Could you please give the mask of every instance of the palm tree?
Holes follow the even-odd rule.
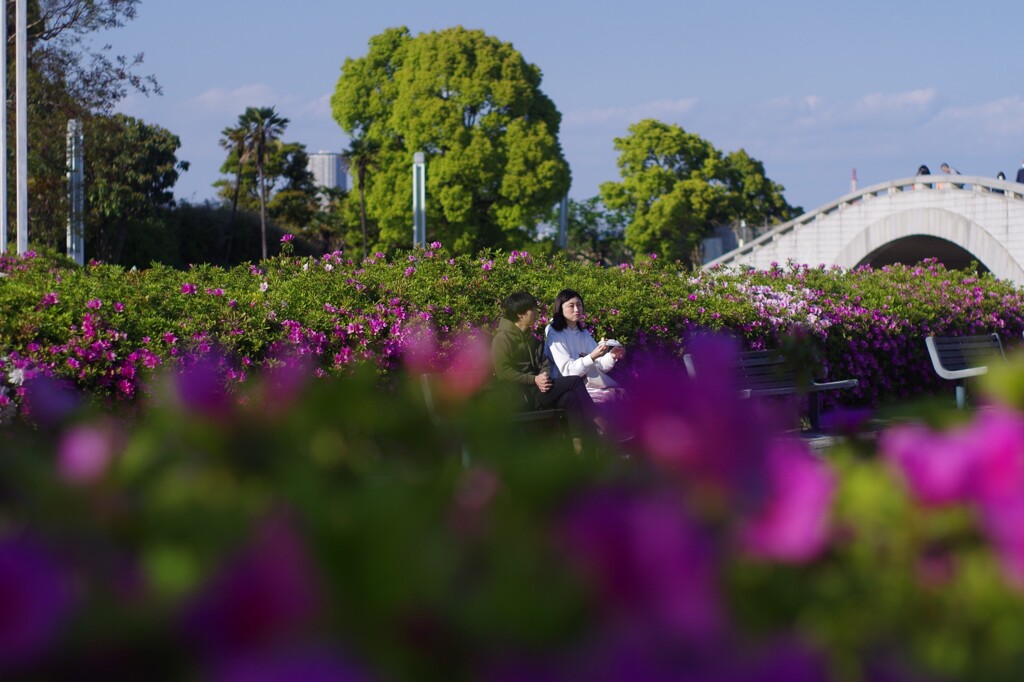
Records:
[[[347,162],[352,173],[355,178],[360,198],[360,216],[362,235],[362,242],[363,258],[367,258],[367,238],[365,196],[365,181],[368,170],[375,167],[376,158],[380,151],[380,145],[375,141],[370,140],[365,137],[351,139],[349,148],[341,153]]]
[[[227,244],[225,260],[230,262],[235,222],[240,191],[241,181],[244,165],[248,160],[247,130],[243,121],[243,116],[240,116],[238,125],[234,127],[228,127],[221,131],[222,137],[219,141],[219,145],[228,151],[230,155],[237,157],[237,165],[235,183],[233,194],[231,214],[228,227]]]
[[[264,163],[266,158],[267,146],[280,138],[289,123],[288,119],[279,116],[272,107],[248,107],[239,120],[240,127],[246,131],[246,143],[247,151],[254,160],[256,165],[260,205],[262,248],[262,258],[267,259],[266,214],[267,192]]]

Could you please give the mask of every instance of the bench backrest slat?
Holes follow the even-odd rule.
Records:
[[[997,334],[960,337],[934,337],[933,341],[936,352],[943,367],[950,370],[956,370],[987,365],[993,357],[1000,357],[1003,353],[1001,343]]]

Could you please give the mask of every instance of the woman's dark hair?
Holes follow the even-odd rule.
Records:
[[[563,331],[567,326],[567,322],[562,312],[562,307],[564,303],[575,298],[579,298],[582,304],[583,298],[579,293],[570,289],[563,289],[558,293],[554,302],[554,308],[552,317],[549,325],[556,331]]]
[[[921,165],[917,171],[917,175],[930,175],[930,169],[925,165]]]
[[[512,322],[518,322],[518,317],[537,306],[537,301],[534,296],[525,291],[521,291],[512,294],[503,301],[504,318]]]

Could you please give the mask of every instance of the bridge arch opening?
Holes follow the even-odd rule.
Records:
[[[989,268],[975,255],[960,245],[946,239],[930,235],[917,234],[895,239],[884,244],[867,255],[858,262],[856,266],[869,265],[875,269],[898,263],[912,265],[926,258],[935,258],[948,269],[963,269],[969,267],[974,260],[978,263],[977,268],[979,273],[989,272]]]

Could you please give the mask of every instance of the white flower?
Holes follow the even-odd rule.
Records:
[[[22,368],[15,368],[9,372],[8,377],[9,383],[15,386],[21,386],[25,380],[24,371]]]

